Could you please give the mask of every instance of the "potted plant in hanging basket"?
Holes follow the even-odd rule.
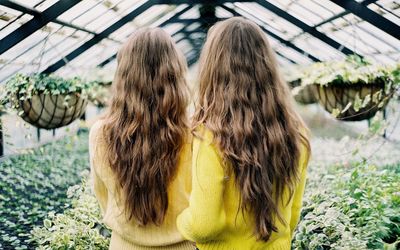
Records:
[[[291,91],[294,98],[298,103],[305,104],[312,104],[317,102],[318,101],[316,97],[313,95],[315,94],[314,87],[316,86],[312,85],[301,85],[294,87]]]
[[[91,89],[89,97],[89,101],[98,107],[101,108],[108,106],[111,96],[111,82],[104,82],[94,81],[90,83],[92,84]]]
[[[6,83],[5,88],[5,96],[2,101],[11,108],[18,111],[18,115],[22,117],[27,122],[39,128],[48,129],[53,129],[68,125],[81,116],[85,111],[87,104],[87,94],[91,84],[82,81],[78,78],[66,79],[57,76],[49,75],[51,76],[38,74],[30,76],[17,74]]]
[[[292,67],[288,70],[284,70],[283,73],[284,77],[288,84],[291,90],[291,92],[294,98],[298,103],[306,105],[308,104],[312,104],[317,102],[317,100],[314,96],[313,85],[304,85],[303,86],[301,77],[304,70],[304,68],[299,66],[296,66]]]
[[[322,106],[335,117],[340,120],[347,121],[358,121],[368,119],[374,116],[377,111],[384,108],[394,93],[393,79],[390,68],[375,65],[357,56],[353,55],[348,57],[345,61],[339,62],[324,62],[315,64],[305,71],[302,80],[304,85],[314,85],[313,90],[315,97]]]

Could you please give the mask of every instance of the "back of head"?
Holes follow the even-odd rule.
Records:
[[[117,179],[126,214],[129,219],[134,218],[141,226],[150,223],[159,224],[163,222],[168,206],[168,199],[167,188],[176,171],[180,149],[184,142],[187,129],[186,114],[187,97],[185,92],[186,86],[185,78],[186,66],[183,57],[177,50],[171,37],[165,32],[157,27],[153,29],[142,29],[135,32],[122,47],[117,55],[118,65],[113,84],[114,92],[108,112],[105,120],[104,133],[108,147],[108,158],[112,169]]]
[[[278,68],[274,54],[263,32],[256,24],[243,18],[234,17],[216,24],[210,30],[200,58],[200,79],[199,102],[194,119],[194,127],[203,124],[213,132],[215,141],[221,150],[225,161],[229,162],[235,175],[237,185],[241,193],[241,209],[250,211],[255,217],[255,233],[261,240],[268,240],[272,231],[276,231],[275,216],[284,223],[278,208],[279,202],[282,202],[283,192],[287,188],[292,196],[298,175],[298,166],[301,144],[308,146],[308,142],[301,132],[304,125],[292,107],[291,96],[287,86],[279,75]]]

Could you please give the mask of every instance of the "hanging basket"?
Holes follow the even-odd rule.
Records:
[[[337,119],[345,121],[359,121],[371,118],[378,112],[376,111],[383,109],[387,104],[390,98],[390,94],[385,94],[384,87],[385,89],[385,83],[372,83],[370,84],[355,84],[321,85],[317,85],[313,88],[314,94],[318,101],[325,109],[327,111],[331,113],[335,110],[341,111],[336,117]],[[369,95],[371,96],[379,96],[376,101],[371,101],[362,107],[356,110],[353,105],[347,107],[349,103],[355,104],[357,98],[363,100]],[[382,93],[379,95],[375,95],[380,92]]]
[[[318,100],[315,98],[314,93],[316,91],[312,90],[318,86],[312,85],[306,85],[304,86],[299,86],[292,89],[292,93],[295,100],[299,103],[307,105],[308,104],[312,104],[317,102]]]
[[[111,87],[111,83],[104,83],[106,84],[101,84],[92,89],[91,92],[92,95],[89,95],[89,101],[99,108],[103,108],[108,106],[110,101],[112,89]]]
[[[70,94],[68,100],[64,99],[68,96],[64,95],[38,94],[27,100],[20,101],[20,109],[22,112],[21,117],[27,122],[39,128],[50,129],[60,128],[69,124],[84,114],[87,104],[87,99],[82,98],[75,94]]]

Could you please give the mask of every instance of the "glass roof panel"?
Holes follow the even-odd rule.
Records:
[[[296,39],[292,41],[293,44],[307,52],[308,52],[323,61],[328,60],[341,59],[345,57],[346,56],[342,53],[316,38],[307,33],[306,33],[296,37]]]
[[[33,16],[28,14],[24,14],[21,12],[2,6],[0,6],[0,39],[4,38],[5,37],[12,32],[33,18]]]
[[[21,5],[33,8],[34,6],[37,10],[42,11],[46,9],[58,1],[59,0],[28,0],[30,1],[22,0],[13,0],[13,2],[15,2]]]
[[[371,4],[367,7],[370,9],[379,14],[383,16],[394,23],[400,24],[400,3],[395,1],[378,1],[377,3]]]
[[[1,29],[11,22],[15,21],[21,14],[23,14],[24,13],[18,11],[4,6],[0,6],[0,29]]]
[[[0,56],[0,82],[16,71],[31,73],[42,70],[68,54],[93,36],[91,33],[99,33],[145,2],[147,0],[85,0],[80,2],[56,19],[89,30],[89,33],[66,27],[51,22],[1,55]],[[270,0],[268,2],[282,9],[287,13],[311,26],[315,26],[317,30],[350,49],[365,56],[373,58],[382,63],[392,63],[400,61],[400,40],[386,33],[369,23],[362,20],[352,14],[348,14],[340,7],[329,0]],[[258,4],[245,2],[246,3],[225,3],[224,6],[232,9],[241,15],[254,21],[266,30],[292,43],[306,52],[322,60],[343,59],[344,54],[335,49],[289,22]],[[109,39],[104,39],[98,44],[89,49],[60,69],[58,73],[74,72],[78,68],[93,67],[113,55],[132,32],[142,26],[157,26],[164,22],[189,5],[155,5],[111,34]],[[164,29],[178,41],[178,47],[188,55],[192,57],[196,54],[201,42],[204,38],[204,33],[196,33],[199,27],[199,22],[187,23],[175,23],[165,25]],[[34,17],[0,5],[0,40]],[[312,60],[268,35],[271,44],[277,53],[281,65],[288,65],[293,61],[300,64],[308,64]],[[366,6],[371,10],[381,15],[396,24],[400,24],[400,2],[392,0],[379,0]],[[58,1],[56,0],[15,0],[14,2],[42,12]],[[193,5],[192,9],[181,15],[181,19],[195,19],[199,17],[198,5]],[[222,7],[216,7],[216,17],[227,18],[234,14]],[[116,65],[114,61],[105,67],[112,67]]]
[[[7,78],[19,71],[29,73],[40,72],[58,60],[89,39],[94,36],[84,32],[80,31],[52,23],[49,24],[32,34],[29,38],[24,40],[1,55],[1,58],[5,61],[5,65],[0,65],[0,71],[4,71],[7,72],[6,77],[0,78],[0,82],[3,82]],[[11,68],[18,64],[18,71],[12,70]],[[32,68],[31,65],[37,65]]]
[[[316,1],[308,0],[299,0],[295,1],[291,0],[272,0],[267,2],[269,2],[280,8],[284,10],[289,14],[293,16],[307,24],[313,26],[322,21],[333,16],[335,14],[344,10],[342,8],[334,4],[328,0],[320,0]]]
[[[255,20],[249,16],[254,16],[265,23],[270,28],[278,32],[278,35],[285,39],[288,39],[300,33],[302,30],[293,24],[278,16],[272,12],[255,3],[236,3],[235,6],[240,9],[246,11],[248,18]],[[243,15],[243,12],[239,13]]]

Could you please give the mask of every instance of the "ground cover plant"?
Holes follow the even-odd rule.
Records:
[[[70,200],[67,196],[66,192],[69,187],[80,182],[82,178],[80,174],[83,170],[88,169],[88,158],[87,133],[83,133],[78,136],[68,137],[59,141],[54,142],[16,156],[13,156],[3,159],[0,163],[0,249],[34,249],[35,243],[29,241],[31,234],[30,232],[33,227],[42,224],[44,219],[51,211],[57,213],[62,212],[65,208],[70,206]]]
[[[372,165],[365,162],[360,162],[346,165],[334,165],[326,168],[315,166],[310,170],[312,177],[309,181],[306,191],[301,218],[293,243],[293,249],[396,249],[400,248],[400,164],[381,166]]]
[[[39,250],[87,249],[95,249],[104,250],[108,249],[110,235],[110,231],[101,224],[100,210],[97,201],[92,192],[90,185],[87,181],[88,172],[86,172],[82,184],[70,187],[67,193],[69,198],[71,198],[71,207],[67,209],[62,213],[55,214],[54,212],[50,212],[47,219],[44,220],[43,226],[37,227],[32,231],[33,240],[37,243]]]
[[[399,249],[400,232],[400,157],[391,153],[391,161],[382,161],[379,155],[369,161],[362,160],[364,153],[369,154],[376,142],[364,147],[365,150],[359,153],[354,152],[347,155],[347,160],[339,163],[331,159],[324,157],[325,152],[321,149],[320,143],[331,147],[331,152],[343,146],[344,141],[328,140],[317,138],[312,141],[314,152],[320,156],[315,156],[308,169],[308,180],[300,222],[294,236],[292,249],[304,250],[313,249],[344,249],[348,250],[355,249],[359,250],[366,249]],[[50,213],[45,223],[33,230],[33,240],[41,245],[41,249],[85,249],[81,247],[86,245],[89,249],[107,249],[110,233],[102,224],[98,206],[91,190],[87,188],[89,184],[84,181],[82,185],[71,188],[69,192],[74,194],[73,204],[71,208],[60,214]],[[396,148],[388,144],[383,148],[393,152]],[[346,148],[352,148],[347,143]],[[382,166],[375,163],[382,162]],[[382,153],[382,157],[388,157]],[[349,162],[352,158],[355,162]]]

